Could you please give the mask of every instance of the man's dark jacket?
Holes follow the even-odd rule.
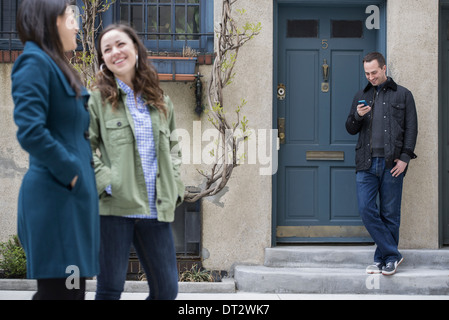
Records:
[[[391,169],[395,165],[394,160],[399,159],[407,163],[411,160],[417,157],[414,152],[416,144],[418,129],[417,113],[413,96],[409,90],[395,83],[389,76],[381,90],[384,90],[384,107],[385,153],[386,167]],[[346,128],[349,134],[354,135],[360,133],[356,149],[356,171],[362,171],[367,170],[371,167],[372,137],[372,110],[364,116],[360,117],[357,112],[358,100],[365,100],[371,107],[373,105],[376,93],[376,88],[369,83],[366,88],[360,91],[355,95],[349,115],[346,122]]]

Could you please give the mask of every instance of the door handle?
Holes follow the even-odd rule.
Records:
[[[329,82],[328,84],[329,76],[329,66],[326,59],[325,58],[323,62],[322,69],[323,81],[321,85],[321,90],[324,94],[325,93],[329,91]]]
[[[329,70],[329,64],[328,66],[327,61],[328,60],[324,59],[322,67],[323,79],[324,82],[328,82]]]

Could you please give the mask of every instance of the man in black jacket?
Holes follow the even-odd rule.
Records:
[[[360,215],[367,229],[377,246],[374,256],[374,264],[369,266],[366,270],[369,274],[381,273],[385,275],[391,275],[395,273],[399,264],[404,260],[398,249],[403,179],[408,168],[409,161],[416,158],[414,151],[416,143],[418,130],[416,107],[412,93],[405,88],[396,84],[392,78],[386,76],[386,65],[384,56],[376,51],[365,56],[363,61],[365,73],[369,84],[355,95],[346,124],[347,131],[352,135],[359,134],[356,150],[357,192]],[[379,194],[380,206],[377,205],[377,198]]]

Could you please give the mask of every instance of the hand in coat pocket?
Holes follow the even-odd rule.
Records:
[[[78,177],[78,175],[74,177],[70,184],[70,189],[73,189],[75,187]]]

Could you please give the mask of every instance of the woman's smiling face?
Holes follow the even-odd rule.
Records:
[[[126,33],[119,30],[112,30],[103,35],[101,40],[100,47],[103,59],[106,66],[116,77],[128,84],[131,82],[134,77],[135,73],[137,49],[131,38]]]

